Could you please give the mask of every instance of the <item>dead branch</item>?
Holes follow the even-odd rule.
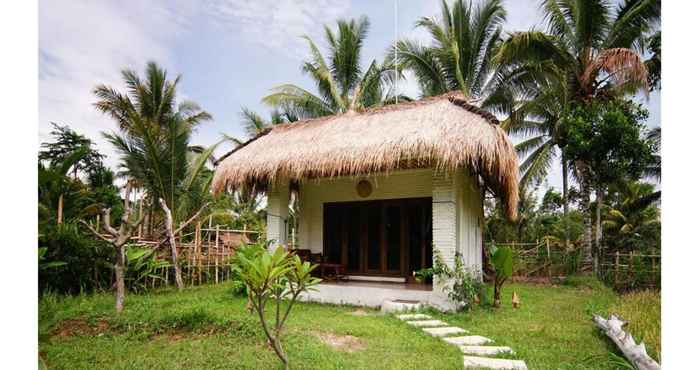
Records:
[[[104,236],[104,235],[100,233],[95,229],[88,223],[83,220],[79,220],[79,222],[86,226],[94,235],[103,240],[109,243],[113,243],[113,239],[108,238]]]
[[[205,203],[193,216],[184,223],[180,225],[177,229],[173,230],[173,234],[176,235],[186,227],[192,222],[194,221],[200,216],[201,212],[209,206],[209,203]],[[165,230],[166,237],[159,242],[153,247],[156,249],[161,247],[164,243],[168,242],[169,238],[167,235],[167,225]],[[161,206],[163,205],[161,202]]]
[[[644,370],[660,370],[661,366],[647,354],[645,346],[642,341],[638,346],[630,333],[624,331],[622,328],[626,323],[614,315],[610,315],[610,318],[607,320],[600,316],[594,314],[593,319],[596,325],[605,332],[606,335],[614,342],[624,355],[637,369]]]

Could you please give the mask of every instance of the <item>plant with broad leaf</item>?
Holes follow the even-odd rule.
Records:
[[[157,280],[165,280],[156,272],[161,269],[170,267],[170,263],[164,260],[159,259],[154,249],[144,248],[137,245],[127,245],[125,252],[125,279],[128,289],[136,293],[145,292],[148,288],[147,282],[149,278],[154,281]]]
[[[280,246],[271,252],[263,248],[255,248],[243,253],[237,253],[234,267],[238,272],[246,286],[254,309],[258,315],[264,332],[276,354],[284,364],[285,369],[289,369],[289,362],[287,356],[282,347],[281,341],[284,325],[296,301],[301,293],[311,290],[322,280],[311,276],[311,272],[318,266],[300,260],[298,256],[289,253]],[[266,317],[266,310],[271,300],[274,313],[273,318]]]
[[[448,293],[448,298],[458,305],[463,309],[469,309],[475,305],[481,292],[483,284],[479,278],[477,272],[466,268],[461,253],[455,253],[454,263],[454,267],[450,267],[445,263],[439,250],[434,248],[433,253],[434,258],[433,275],[439,284],[444,285],[443,290]]]
[[[494,280],[494,301],[493,303],[494,307],[500,307],[501,299],[501,289],[506,280],[512,276],[513,272],[513,253],[511,248],[504,246],[497,247],[492,245],[491,250],[491,261],[496,273]]]
[[[40,270],[55,268],[67,265],[67,263],[63,261],[45,261],[48,248],[46,247],[38,247],[38,265]]]

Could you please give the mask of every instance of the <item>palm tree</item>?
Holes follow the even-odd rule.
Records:
[[[655,27],[660,18],[660,0],[626,0],[615,8],[611,1],[602,0],[568,1],[544,0],[541,6],[544,12],[548,33],[535,30],[512,34],[502,45],[494,60],[512,73],[503,86],[509,86],[517,98],[505,128],[513,132],[522,131],[539,134],[518,145],[520,153],[527,156],[521,167],[525,184],[542,179],[548,171],[555,148],[561,149],[561,129],[559,121],[572,102],[585,102],[600,98],[604,99],[638,91],[648,91],[648,72],[641,55],[647,34]],[[568,177],[571,165],[562,157],[563,194],[566,213],[568,210]],[[547,113],[543,115],[544,102],[558,97],[558,104],[550,105]],[[582,179],[581,184],[589,190],[583,189],[584,197],[591,191],[584,185],[588,182]],[[586,246],[590,250],[590,238],[586,237]]]
[[[286,84],[274,88],[272,93],[263,98],[263,102],[273,107],[278,108],[300,119],[311,118],[352,111],[356,111],[394,101],[395,97],[391,95],[391,90],[385,91],[384,86],[393,78],[391,65],[387,63],[380,64],[374,59],[363,72],[360,64],[362,47],[369,28],[369,19],[363,16],[356,20],[337,20],[337,33],[327,26],[323,26],[329,50],[327,62],[319,48],[309,36],[304,36],[310,47],[310,59],[302,63],[302,72],[310,77],[317,87],[318,95],[293,84]],[[404,101],[406,97],[398,97]]]
[[[206,172],[206,163],[217,145],[201,150],[189,145],[193,131],[199,123],[212,119],[210,115],[193,102],[187,100],[176,105],[176,90],[180,77],[176,77],[174,81],[167,80],[167,73],[153,62],[149,62],[146,69],[145,79],[141,79],[136,72],[127,69],[121,72],[129,93],[123,94],[110,87],[103,85],[97,86],[94,91],[99,100],[95,105],[97,109],[113,117],[117,122],[120,132],[103,133],[106,139],[114,145],[121,158],[120,165],[129,179],[141,185],[154,206],[158,199],[163,199],[168,209],[172,211],[174,225],[187,219],[195,213],[192,200],[198,200],[200,205],[208,194],[208,185],[211,181],[211,173]],[[176,282],[181,286],[175,253],[173,253],[173,263],[175,270]]]
[[[640,182],[625,182],[614,185],[613,190],[613,201],[606,211],[602,226],[613,242],[623,248],[633,245],[648,244],[650,240],[647,230],[660,227],[660,216],[659,209],[656,205],[661,196],[661,191],[655,191],[653,185]],[[653,246],[659,245],[652,241]],[[657,230],[654,234],[659,235]]]
[[[399,67],[413,72],[417,78],[423,96],[433,96],[460,89],[467,97],[483,98],[482,107],[488,108],[504,98],[495,92],[495,82],[502,77],[502,73],[491,61],[501,41],[502,27],[506,17],[506,12],[500,0],[487,0],[476,6],[463,0],[454,1],[451,9],[446,0],[442,0],[442,19],[423,17],[415,24],[429,32],[432,38],[432,45],[426,47],[412,40],[400,40],[390,52],[397,52]]]
[[[241,145],[246,141],[257,136],[266,130],[275,125],[297,121],[299,119],[293,113],[277,109],[273,109],[270,114],[270,119],[266,120],[258,113],[248,108],[243,107],[240,113],[244,130],[246,134],[246,139],[241,139],[224,134],[224,139],[233,143],[236,147]]]

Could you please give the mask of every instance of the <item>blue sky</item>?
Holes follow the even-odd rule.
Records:
[[[240,111],[243,106],[253,109],[267,117],[269,108],[260,103],[260,98],[268,93],[270,88],[283,83],[294,83],[313,90],[313,85],[301,74],[300,66],[308,50],[300,35],[308,34],[322,46],[322,24],[332,24],[336,19],[367,15],[372,25],[363,51],[365,66],[374,58],[381,59],[395,37],[394,0],[357,1],[337,0],[213,0],[191,1],[185,0],[163,1],[78,1],[62,2],[42,0],[39,4],[39,141],[47,140],[51,122],[67,124],[95,141],[102,152],[108,155],[107,163],[115,167],[118,159],[110,146],[102,138],[99,132],[115,130],[115,123],[94,110],[91,89],[100,82],[123,90],[119,71],[128,67],[141,72],[147,60],[154,60],[166,68],[171,76],[182,75],[178,98],[194,100],[214,116],[214,121],[202,124],[195,137],[195,144],[209,145],[217,142],[223,132],[235,136],[244,136],[240,121]],[[428,42],[430,38],[422,31],[414,28],[415,21],[421,16],[436,16],[439,12],[439,1],[398,0],[398,33],[400,38],[410,38]],[[523,30],[542,25],[537,1],[507,0],[507,31]],[[653,93],[647,103],[651,114],[648,124],[655,127],[660,124],[660,103],[658,93]],[[418,90],[413,80],[400,84],[401,91],[415,97]],[[555,171],[547,178],[550,185],[560,188],[560,175]],[[226,145],[219,146],[219,154],[229,149]]]

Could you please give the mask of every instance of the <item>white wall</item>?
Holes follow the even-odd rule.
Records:
[[[481,245],[483,220],[481,190],[475,177],[467,174],[465,170],[449,174],[438,173],[431,169],[397,171],[389,175],[382,174],[366,177],[344,177],[332,179],[305,180],[300,187],[300,213],[298,234],[299,248],[310,249],[315,253],[323,252],[323,204],[327,202],[335,202],[422,197],[433,197],[433,241],[436,247],[440,247],[444,260],[452,266],[455,251],[460,251],[467,266],[477,272],[481,272],[482,262]],[[360,198],[356,191],[356,183],[363,179],[368,179],[373,185],[372,194],[366,198]]]
[[[286,182],[281,182],[276,184],[271,185],[267,195],[267,231],[266,235],[268,240],[273,242],[270,246],[271,250],[275,248],[279,245],[287,245],[287,227],[289,206],[290,194],[289,187]]]
[[[344,177],[328,179],[305,180],[300,187],[300,213],[298,234],[299,248],[310,249],[315,253],[323,252],[323,204],[327,202],[337,202],[403,198],[432,197],[432,169],[422,169],[420,170],[409,170],[393,172],[389,175],[381,174],[365,177]],[[370,196],[362,198],[357,194],[356,185],[361,179],[368,179],[372,184],[373,189]]]
[[[483,202],[481,190],[475,177],[462,172],[457,175],[457,181],[458,201],[460,205],[459,220],[459,251],[463,256],[466,267],[471,269],[477,277],[481,278],[482,266],[482,246]]]

